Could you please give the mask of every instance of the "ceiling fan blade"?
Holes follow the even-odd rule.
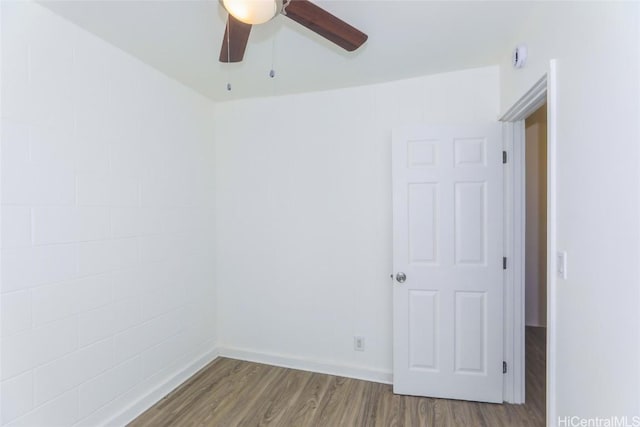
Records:
[[[225,31],[220,54],[219,61],[224,63],[233,62],[240,62],[242,61],[247,44],[252,25],[244,23],[229,15]]]
[[[362,32],[323,9],[307,0],[292,0],[286,4],[283,12],[286,16],[320,35],[348,51],[354,51],[359,47],[367,40],[368,36]]]

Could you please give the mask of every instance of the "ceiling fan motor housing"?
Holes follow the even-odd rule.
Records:
[[[281,12],[283,8],[283,0],[219,0],[220,3],[227,12],[243,23],[254,25],[265,23],[271,20]]]

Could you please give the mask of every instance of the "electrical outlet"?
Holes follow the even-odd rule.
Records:
[[[357,351],[364,351],[365,346],[365,342],[364,337],[360,336],[354,336],[354,350]]]

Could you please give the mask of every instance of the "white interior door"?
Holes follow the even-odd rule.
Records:
[[[392,160],[393,185],[394,343],[394,393],[502,403],[503,306],[503,175],[501,129],[498,123],[450,127],[432,126],[399,129],[393,133]]]

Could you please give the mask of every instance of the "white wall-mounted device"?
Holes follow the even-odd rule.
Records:
[[[512,59],[512,65],[516,68],[522,68],[525,64],[527,56],[527,46],[523,44],[516,46],[513,52]]]

